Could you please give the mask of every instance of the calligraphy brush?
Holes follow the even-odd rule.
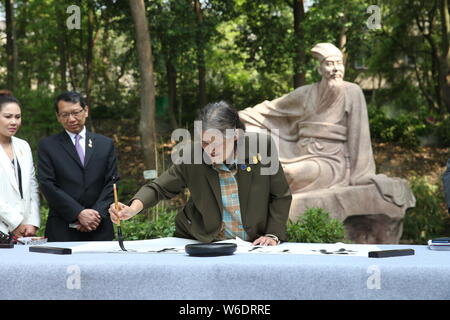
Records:
[[[123,237],[121,228],[120,217],[119,217],[117,225],[117,232],[119,244],[120,248],[124,251],[127,251],[124,246],[123,241]],[[118,200],[117,189],[116,184],[113,184],[114,194],[115,207],[116,211],[119,211]]]

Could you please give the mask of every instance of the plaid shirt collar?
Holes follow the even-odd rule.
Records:
[[[217,172],[218,170],[225,171],[231,171],[236,170],[237,164],[237,158],[234,158],[231,164],[227,164],[223,163],[213,164],[212,166]]]

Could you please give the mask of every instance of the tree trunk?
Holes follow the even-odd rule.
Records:
[[[347,30],[344,26],[341,30],[339,38],[339,45],[338,43],[339,48],[342,52],[343,54],[343,58],[345,64],[347,59],[347,55],[346,48],[347,38],[346,34]]]
[[[174,63],[175,58],[174,57],[174,45],[170,43],[166,28],[156,29],[156,36],[160,35],[159,36],[161,44],[162,49],[162,53],[165,58],[166,74],[166,81],[168,97],[168,112],[170,123],[173,129],[176,129],[178,126],[176,115],[177,93],[177,72]],[[164,9],[158,4],[158,10],[163,11]]]
[[[346,16],[347,14],[346,10],[344,8],[344,14],[341,20],[341,25],[342,25],[339,36],[338,43],[338,48],[342,51],[343,57],[343,62],[346,69],[347,67],[347,60],[348,54],[346,49],[347,39],[347,27],[345,27],[347,20]]]
[[[437,47],[433,40],[430,41],[431,51],[430,53],[431,57],[431,76],[433,85],[432,86],[434,90],[437,103],[440,114],[444,114],[443,110],[444,110],[443,98],[441,94],[441,85],[440,81],[441,75],[440,62],[440,58]],[[429,38],[431,39],[431,35]]]
[[[168,104],[169,118],[173,129],[176,129],[178,126],[175,113],[176,106],[177,86],[176,81],[177,83],[177,75],[176,70],[170,58],[166,62],[166,73],[168,89]]]
[[[17,83],[17,76],[18,56],[16,38],[15,13],[14,15],[14,0],[5,0],[6,29],[7,39],[6,43],[7,61],[7,88],[13,91],[15,90]]]
[[[443,103],[447,112],[450,112],[450,91],[449,78],[450,52],[449,47],[450,25],[450,21],[448,4],[448,0],[439,0],[440,2],[441,33],[441,51],[439,69],[439,77],[440,91]]]
[[[421,23],[421,20],[416,12],[415,18],[416,24],[423,38],[429,43],[430,49],[431,70],[423,70],[423,75],[424,83],[426,83],[426,87],[429,87],[433,92],[433,101],[436,101],[431,105],[436,106],[437,111],[441,114],[444,114],[443,110],[444,108],[441,95],[440,84],[440,58],[438,50],[438,46],[435,42],[434,37],[432,36],[434,28],[434,15],[435,7],[428,13],[428,25],[426,29],[425,23]]]
[[[67,58],[66,51],[67,53],[66,44],[67,40],[66,35],[66,27],[64,23],[64,19],[57,19],[58,27],[59,30],[58,35],[58,42],[59,64],[59,69],[60,83],[58,87],[60,92],[67,91]],[[61,7],[57,7],[56,12],[57,17],[63,17],[64,12]]]
[[[86,62],[86,66],[85,73],[86,71],[85,86],[85,90],[87,105],[91,106],[92,104],[91,94],[93,83],[93,73],[92,69],[93,65],[93,59],[94,41],[93,34],[94,14],[91,2],[88,4],[87,21],[87,41]]]
[[[305,51],[303,47],[304,41],[304,32],[303,23],[305,16],[303,0],[293,0],[294,24],[294,32],[295,38],[294,43],[295,49],[294,62],[293,60],[294,72],[293,83],[294,89],[301,86],[305,85],[305,74],[302,68],[305,63]]]
[[[136,44],[138,55],[139,67],[141,79],[140,95],[141,99],[140,120],[140,125],[141,141],[143,149],[145,165],[147,169],[156,169],[155,148],[155,90],[153,74],[153,66],[151,44],[150,39],[150,35],[144,2],[143,0],[129,0],[130,7],[134,23],[136,36]]]
[[[30,26],[29,22],[32,16],[32,12],[30,12],[30,8],[28,4],[29,0],[24,0],[20,5],[20,13],[21,19],[15,19],[16,23],[15,25],[16,33],[16,39],[25,39],[27,36],[27,30]],[[34,76],[31,76],[33,67],[28,64],[25,64],[19,68],[18,66],[16,70],[17,78],[17,82],[20,77],[20,86],[21,90],[31,90],[31,84]],[[19,53],[19,49],[17,49],[17,63],[18,65],[20,60]],[[20,68],[20,73],[18,72]]]
[[[101,50],[102,70],[103,81],[107,81],[107,83],[112,83],[112,78],[111,71],[112,67],[109,59],[110,55],[110,48],[111,50],[109,38],[110,28],[110,21],[109,17],[106,17],[102,23],[104,25],[102,43]]]
[[[199,98],[199,105],[202,109],[207,103],[206,86],[206,79],[205,81],[206,74],[204,46],[203,27],[203,15],[201,9],[201,5],[199,0],[194,0],[194,7],[197,20],[197,30],[196,34],[197,50],[198,79],[199,85],[198,90],[199,88],[198,100]]]
[[[74,59],[71,53],[70,48],[69,46],[67,49],[68,64],[69,78],[70,78],[71,90],[75,91],[79,91],[76,89],[78,88],[77,81],[78,78],[76,74],[75,67],[72,66],[76,63],[72,61],[74,60]],[[70,42],[66,43],[70,46]]]

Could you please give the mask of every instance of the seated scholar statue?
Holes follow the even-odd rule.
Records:
[[[300,87],[290,93],[271,101],[265,101],[251,108],[240,111],[240,118],[245,123],[247,131],[272,130],[272,135],[279,135],[274,140],[278,142],[280,160],[293,195],[290,217],[294,221],[309,207],[321,207],[330,212],[332,216],[344,221],[348,236],[354,241],[362,243],[395,243],[399,241],[402,231],[402,219],[407,209],[415,206],[415,199],[406,181],[398,178],[392,178],[376,173],[371,143],[366,103],[362,90],[358,85],[343,80],[345,70],[341,51],[331,43],[320,43],[312,48],[312,56],[320,61],[319,73],[323,76],[320,82]]]

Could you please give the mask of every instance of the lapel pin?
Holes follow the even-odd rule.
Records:
[[[242,170],[246,170],[247,166],[244,164],[242,164],[241,167]]]
[[[93,140],[89,139],[88,145],[91,149],[93,145],[92,146],[92,141]]]
[[[249,172],[251,171],[251,167],[249,167],[251,166],[247,167],[246,171],[247,169],[247,172]]]

